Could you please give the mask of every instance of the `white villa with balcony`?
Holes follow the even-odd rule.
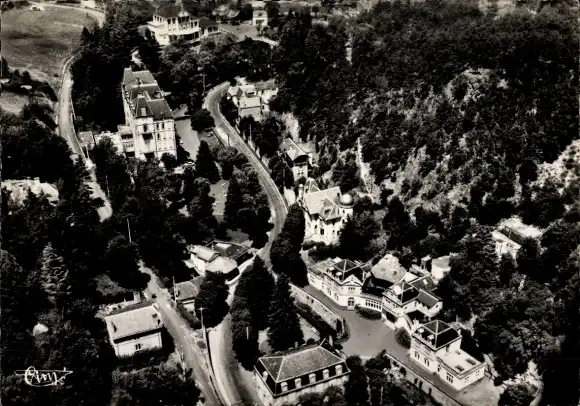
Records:
[[[477,360],[469,354],[461,349],[461,334],[453,327],[439,320],[433,320],[418,327],[413,333],[411,339],[410,357],[417,365],[433,374],[438,376],[447,384],[455,390],[459,391],[484,378],[485,370],[485,363]]]
[[[139,71],[133,72],[131,68],[126,68],[124,72],[122,85],[123,103],[126,125],[132,134],[133,142],[126,142],[122,134],[124,148],[128,156],[134,156],[140,159],[160,158],[166,153],[176,156],[175,124],[172,112],[165,98],[163,92],[152,75],[149,71]]]
[[[352,215],[354,203],[352,196],[348,194],[343,195],[339,187],[335,187],[327,189],[321,190],[313,179],[308,179],[304,185],[300,185],[297,202],[304,211],[306,226],[305,239],[330,244],[337,243],[342,229],[348,218]]]
[[[200,24],[199,18],[193,16],[183,9],[183,5],[165,3],[156,10],[152,20],[147,23],[148,28],[154,37],[161,46],[166,46],[177,40],[181,39],[192,42],[200,40],[202,33],[202,28]]]

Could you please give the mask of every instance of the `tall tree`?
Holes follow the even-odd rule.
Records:
[[[537,241],[531,238],[527,238],[523,243],[517,255],[517,261],[518,271],[522,274],[527,275],[532,278],[537,280],[541,277],[540,273],[540,247]]]
[[[238,223],[237,218],[238,213],[244,206],[243,196],[240,184],[236,176],[232,176],[232,177],[228,186],[227,197],[224,210],[224,217],[226,222],[231,226],[236,227]]]
[[[350,370],[349,380],[345,385],[345,396],[348,406],[369,406],[369,396],[370,398],[368,380],[362,361],[359,356],[349,356],[346,361],[347,365]]]
[[[529,406],[534,397],[532,394],[531,389],[525,384],[516,384],[512,385],[509,385],[501,395],[497,406]]]
[[[215,183],[220,179],[218,169],[216,165],[214,157],[211,151],[207,142],[202,140],[200,143],[196,159],[196,173],[201,177],[208,179],[211,183]]]
[[[290,288],[288,279],[283,275],[278,278],[274,291],[270,308],[268,339],[270,345],[274,351],[279,351],[286,350],[304,342],[303,336],[296,310],[294,306],[293,299],[290,294]]]
[[[348,258],[366,260],[373,254],[371,242],[374,238],[378,236],[380,230],[380,226],[375,220],[372,212],[365,211],[360,214],[356,213],[348,219],[341,233],[339,240],[340,248]]]
[[[145,289],[150,278],[147,274],[140,272],[138,265],[139,256],[136,244],[130,242],[122,235],[118,234],[109,241],[103,259],[104,268],[112,280],[118,283],[122,287],[138,291]]]
[[[41,285],[51,303],[59,307],[63,306],[70,294],[70,284],[68,272],[63,260],[55,251],[51,244],[49,242],[43,251],[40,261],[40,279]]]
[[[229,306],[226,301],[228,297],[228,288],[225,282],[225,278],[223,274],[210,272],[208,271],[200,287],[200,291],[195,301],[195,308],[196,314],[199,319],[203,318],[204,326],[208,328],[218,326],[229,311]]]

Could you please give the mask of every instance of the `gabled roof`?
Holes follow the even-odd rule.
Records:
[[[416,329],[413,335],[419,338],[423,341],[429,344],[432,348],[436,350],[447,345],[460,337],[460,333],[449,325],[439,320],[434,320],[423,325]]]
[[[377,278],[371,274],[365,280],[362,287],[361,291],[364,293],[380,297],[384,291],[392,285],[392,283],[388,281],[381,279]]]
[[[127,337],[160,329],[163,325],[159,312],[151,301],[146,301],[134,306],[124,308],[112,313],[105,317],[108,332],[111,340],[115,341]]]
[[[169,105],[165,99],[151,100],[147,100],[147,103],[152,114],[155,120],[160,120],[173,118],[173,114]]]
[[[133,100],[133,110],[135,117],[144,117],[151,116],[153,115],[148,103],[145,97],[140,96]]]
[[[332,201],[330,199],[326,198],[323,204],[323,206],[319,214],[321,219],[327,221],[336,219],[341,217],[339,206]]]
[[[145,93],[152,95],[161,94],[161,90],[157,83],[149,83],[141,85],[133,84],[128,90],[128,96],[131,101],[140,95],[145,95]]]
[[[280,382],[306,375],[345,362],[331,347],[327,346],[323,343],[317,345],[302,347],[262,357],[258,361],[263,365],[265,369],[275,382]],[[349,372],[345,365],[344,372]]]
[[[153,76],[150,71],[146,70],[142,71],[134,71],[130,68],[125,68],[123,75],[123,83],[122,81],[123,86],[131,85],[138,81],[142,84],[152,84],[156,82]]]
[[[85,131],[83,132],[79,132],[78,134],[79,138],[83,144],[89,144],[94,143],[94,139],[92,131]]]
[[[305,183],[303,193],[307,194],[320,191],[320,189],[318,185],[314,179],[310,178],[308,178]]]
[[[422,289],[417,297],[417,301],[422,304],[428,308],[430,308],[437,304],[437,303],[441,301],[441,299],[434,295],[430,293],[423,290]]]
[[[209,262],[208,263],[212,261],[220,255],[216,252],[209,248],[199,245],[194,245],[192,251],[194,255],[205,262]]]
[[[344,281],[351,276],[355,276],[362,284],[367,270],[363,265],[359,264],[347,259],[336,258],[331,266],[327,270],[332,276],[340,281]]]
[[[423,290],[429,292],[433,291],[434,290],[436,286],[433,280],[429,275],[425,275],[425,276],[420,277],[409,282],[410,284],[419,290]]]
[[[309,193],[304,192],[303,198],[305,205],[306,209],[310,215],[315,214],[320,214],[326,201],[335,205],[338,199],[341,194],[339,187],[333,187],[333,188],[322,190],[309,192]]]
[[[175,284],[175,288],[177,292],[177,299],[181,301],[189,300],[195,298],[199,291],[196,285],[195,285],[190,281],[186,281]]]
[[[303,151],[294,141],[292,138],[288,137],[283,140],[280,147],[293,162],[298,158],[309,155]]]
[[[400,282],[407,271],[406,271],[404,267],[400,265],[398,258],[391,254],[387,254],[373,267],[371,271],[373,275],[377,278],[382,279],[391,283],[391,284],[395,284]]]
[[[227,242],[219,240],[213,240],[207,247],[218,253],[222,256],[233,260],[237,260],[241,256],[249,250],[249,248],[245,246],[231,242]]]

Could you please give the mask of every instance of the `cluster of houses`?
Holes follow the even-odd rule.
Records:
[[[78,135],[83,148],[91,149],[103,139],[109,138],[119,153],[123,153],[127,156],[142,159],[162,158],[163,154],[177,155],[175,120],[171,109],[162,90],[149,70],[134,71],[130,68],[125,68],[123,75],[123,79],[121,88],[125,121],[125,125],[119,125],[116,132],[104,132],[96,134],[90,131],[82,132]]]
[[[485,370],[485,363],[479,361],[461,349],[461,334],[457,329],[436,318],[442,308],[443,302],[437,295],[437,283],[449,269],[449,257],[443,257],[432,261],[430,257],[423,258],[420,265],[413,265],[408,269],[403,268],[396,257],[388,254],[373,266],[356,261],[338,258],[325,260],[310,268],[308,276],[309,283],[337,304],[347,309],[366,308],[381,312],[381,319],[386,326],[392,329],[404,328],[411,337],[411,359],[424,368],[437,375],[455,390],[461,390],[482,378]]]
[[[274,80],[262,81],[255,83],[249,83],[241,78],[236,78],[236,86],[229,86],[226,97],[238,108],[238,116],[240,119],[244,117],[251,117],[258,122],[262,120],[269,111],[269,100],[278,94],[278,86]]]
[[[374,265],[338,258],[324,260],[309,268],[308,279],[310,284],[339,306],[346,309],[365,308],[380,312],[382,323],[389,329],[405,329],[411,338],[407,359],[421,371],[419,375],[432,377],[438,386],[447,386],[446,391],[457,393],[485,377],[486,363],[478,360],[461,348],[462,335],[456,323],[446,323],[437,318],[444,304],[437,294],[438,282],[450,271],[449,256],[432,259],[428,256],[406,269],[394,255],[387,254]],[[323,339],[320,343],[293,348],[261,357],[253,369],[255,390],[264,405],[273,406],[296,402],[301,395],[314,392],[321,393],[330,386],[342,386],[348,379],[349,371],[343,355],[330,343]],[[156,306],[151,300],[124,307],[109,314],[105,318],[111,344],[119,357],[130,356],[143,351],[160,348],[163,323]],[[176,284],[172,292],[176,300],[192,312],[202,278],[207,271],[224,273],[230,282],[239,275],[241,265],[254,257],[255,251],[238,244],[216,240],[204,246],[198,245],[189,247],[191,258],[185,262],[192,270],[193,280]],[[518,244],[509,238],[521,224],[512,219],[500,225],[502,238],[494,237],[499,249],[507,244]],[[340,209],[341,196],[340,191],[334,204]],[[323,209],[321,204],[317,212]]]

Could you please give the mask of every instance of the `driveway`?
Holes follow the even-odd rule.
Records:
[[[398,344],[395,338],[395,332],[383,324],[381,320],[370,320],[359,316],[356,311],[344,309],[337,305],[330,299],[321,292],[313,287],[309,285],[303,289],[318,299],[345,319],[350,335],[346,342],[342,342],[343,350],[347,355],[359,355],[364,358],[377,356],[383,349],[399,358],[405,357],[407,353],[407,349]]]
[[[190,154],[190,158],[194,160],[196,159],[198,148],[199,150],[200,141],[197,132],[191,128],[190,119],[180,119],[175,121],[176,131],[180,138],[182,142],[182,148]]]

